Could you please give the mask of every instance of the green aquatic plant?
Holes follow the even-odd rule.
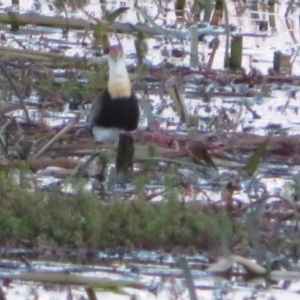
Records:
[[[76,181],[74,193],[67,195],[62,193],[59,186],[48,191],[43,191],[36,187],[35,180],[30,171],[23,166],[21,170],[14,173],[0,172],[0,190],[2,197],[0,204],[0,222],[2,226],[1,239],[4,244],[17,239],[24,239],[34,244],[41,242],[44,244],[69,247],[91,247],[100,249],[120,247],[162,249],[171,250],[175,247],[182,249],[188,248],[199,249],[207,249],[220,246],[220,226],[224,226],[226,222],[231,226],[229,219],[223,223],[217,220],[226,218],[223,213],[215,212],[208,209],[204,210],[200,206],[183,202],[178,189],[170,181],[163,199],[159,204],[146,201],[145,195],[142,191],[142,187],[145,182],[145,178],[137,183],[136,193],[131,201],[121,199],[116,195],[111,196],[109,201],[104,201],[97,195],[84,191],[84,180]]]

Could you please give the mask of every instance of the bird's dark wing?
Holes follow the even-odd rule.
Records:
[[[100,111],[102,107],[102,103],[103,93],[102,93],[94,99],[92,105],[90,113],[87,118],[87,120],[88,126],[92,128],[95,124],[95,120],[98,114],[99,116],[100,112]]]

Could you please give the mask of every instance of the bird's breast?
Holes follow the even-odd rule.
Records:
[[[115,77],[114,79],[109,81],[108,86],[108,90],[113,100],[115,98],[126,97],[130,97],[132,92],[131,91],[131,84],[129,80],[130,79],[126,79],[123,77]]]

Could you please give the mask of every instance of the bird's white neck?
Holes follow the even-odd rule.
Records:
[[[131,85],[130,81],[125,62],[125,58],[123,56],[122,58],[116,59],[117,60],[110,58],[108,59],[109,67],[109,73],[108,90],[112,98],[126,97],[130,97],[132,92],[131,91]]]

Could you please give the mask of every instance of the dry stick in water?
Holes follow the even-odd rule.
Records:
[[[225,0],[223,0],[224,8],[225,26],[225,32],[226,36],[225,45],[224,65],[225,68],[227,68],[229,63],[229,38],[230,36],[229,21],[228,11]]]
[[[73,119],[61,130],[45,145],[32,157],[33,160],[39,158],[50,146],[60,138],[74,127],[78,122],[80,118],[80,114],[77,114],[74,119]]]
[[[186,105],[185,104],[180,93],[179,92],[176,84],[175,77],[173,76],[168,79],[166,84],[169,94],[175,105],[181,120],[183,122],[188,126],[190,126],[190,117],[187,111]]]
[[[68,12],[65,4],[63,0],[60,0],[60,2],[62,6],[66,16],[66,30],[69,31],[69,21]]]
[[[198,300],[194,280],[192,275],[191,270],[187,261],[185,257],[184,258],[183,256],[178,259],[178,262],[177,262],[183,273],[184,281],[185,279],[185,284],[188,290],[190,298],[190,300]]]
[[[29,12],[31,13],[23,14],[15,13],[20,26],[31,24],[44,27],[66,28],[69,26],[70,29],[86,30],[86,28],[94,28],[98,21],[94,19],[87,20],[69,17],[67,22],[63,16],[44,16],[40,14]],[[130,33],[138,31],[151,35],[163,35],[185,40],[190,37],[187,30],[183,31],[163,28],[156,24],[153,20],[146,12],[146,11],[136,7],[136,11],[141,14],[144,19],[148,21],[150,25],[146,24],[132,24],[117,22],[115,22],[108,27],[108,23],[104,21],[100,23],[107,27],[109,31],[112,30],[118,32]],[[198,35],[212,35],[217,36],[226,34],[231,35],[228,26],[225,26],[226,31],[222,29],[214,29],[209,26],[198,29]],[[2,23],[11,24],[11,20],[6,12],[0,12],[0,19]],[[244,33],[243,36],[260,37],[267,37],[268,33]],[[228,21],[226,22],[226,12],[225,14],[225,21],[227,25]],[[85,11],[85,15],[89,15]]]
[[[22,109],[23,107],[22,103],[20,102],[15,102],[17,103],[13,103],[8,105],[4,107],[1,107],[0,112],[0,116],[4,115],[12,111],[19,110],[17,109]]]
[[[67,56],[62,54],[52,53],[44,53],[40,51],[35,50],[31,50],[17,49],[12,47],[0,46],[0,55],[10,57],[20,57],[26,59],[30,59],[36,61],[41,61],[45,64],[51,64],[56,67],[58,66],[63,67],[68,66],[76,63],[77,66],[85,66],[89,64],[99,64],[99,62],[104,62],[104,59],[97,58],[88,58],[73,56]]]
[[[209,57],[209,59],[207,63],[207,67],[206,65],[207,70],[211,70],[215,55],[216,55],[216,52],[220,44],[219,38],[218,37],[214,37],[213,41],[212,42],[212,51]]]
[[[87,169],[89,165],[100,153],[101,152],[97,151],[91,155],[87,160],[87,161],[82,164],[77,164],[77,165],[74,169],[72,173],[72,177],[76,177],[75,176],[79,178],[83,176],[84,173]]]
[[[6,300],[5,294],[2,288],[0,286],[0,300]]]
[[[97,297],[95,292],[93,288],[94,287],[88,286],[90,287],[85,287],[85,290],[89,300],[97,300]]]
[[[199,67],[198,66],[198,46],[199,42],[198,37],[198,29],[196,25],[193,25],[191,26],[189,31],[191,43],[190,44],[191,53],[190,56],[190,67],[195,68]]]
[[[20,93],[16,86],[12,80],[11,77],[6,70],[6,69],[2,62],[0,62],[0,68],[1,70],[8,80],[11,86],[15,92],[18,98],[22,105],[22,107],[24,111],[26,119],[28,123],[31,123],[29,116],[28,111],[24,102],[23,98]]]
[[[101,278],[94,276],[88,277],[83,275],[64,273],[60,271],[59,272],[43,271],[34,270],[34,271],[23,272],[12,274],[0,274],[0,280],[6,279],[24,281],[40,282],[51,283],[63,284],[68,285],[88,285],[92,286],[94,285],[100,288],[103,286],[106,287],[109,285],[113,287],[129,287],[139,289],[145,289],[145,285],[141,282],[137,281],[120,280],[116,280],[108,278]]]

